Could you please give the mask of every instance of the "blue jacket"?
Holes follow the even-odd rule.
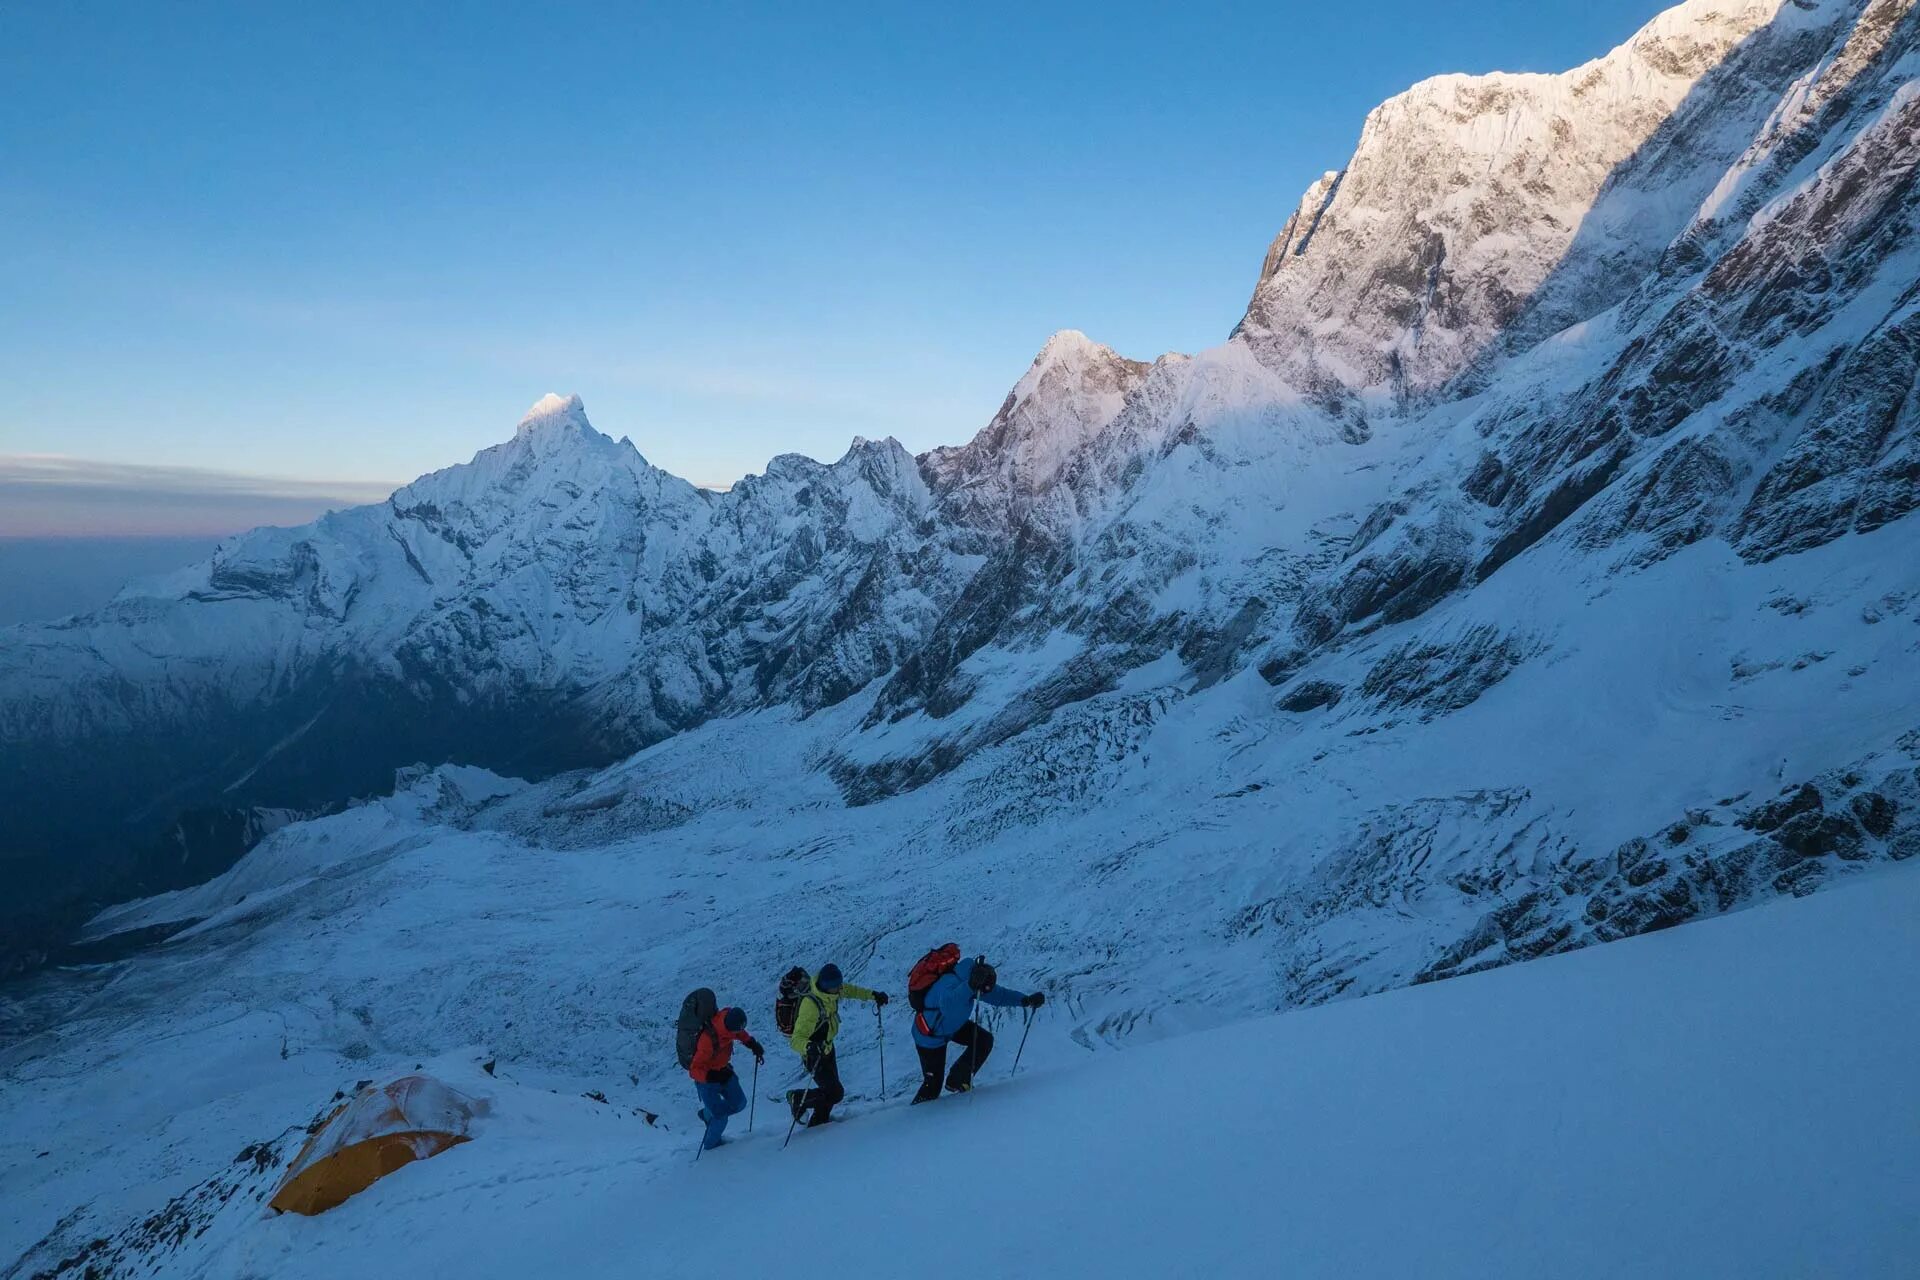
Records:
[[[927,990],[925,1011],[915,1014],[912,1020],[913,1037],[917,1045],[927,1048],[941,1048],[968,1022],[972,1011],[974,996],[967,981],[975,962],[973,958],[962,958],[951,972],[942,976]],[[978,997],[987,1004],[1004,1007],[1018,1006],[1026,997],[1026,993],[1010,989],[1004,984],[997,984],[994,988]]]

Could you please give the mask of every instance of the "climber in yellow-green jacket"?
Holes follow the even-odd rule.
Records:
[[[889,995],[845,982],[837,965],[830,963],[823,966],[799,1001],[789,1044],[801,1055],[804,1066],[816,1086],[809,1090],[793,1089],[786,1096],[795,1119],[811,1108],[809,1127],[830,1122],[832,1108],[846,1097],[837,1069],[835,1042],[840,1026],[839,1003],[843,997],[886,1005]]]

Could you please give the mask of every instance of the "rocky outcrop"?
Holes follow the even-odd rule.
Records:
[[[1780,797],[1733,816],[1720,809],[1689,812],[1655,835],[1635,838],[1597,859],[1567,858],[1548,876],[1503,887],[1500,905],[1488,911],[1467,934],[1444,949],[1417,977],[1425,981],[1622,938],[1729,911],[1779,894],[1804,895],[1868,862],[1904,860],[1920,849],[1920,774],[1908,758],[1895,766],[1874,762],[1872,775],[1855,768],[1787,788]]]

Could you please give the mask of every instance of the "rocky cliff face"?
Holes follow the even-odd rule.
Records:
[[[1618,301],[1645,275],[1777,106],[1782,89],[1819,62],[1859,6],[1782,4],[1768,0],[1692,0],[1663,14],[1610,54],[1560,75],[1441,76],[1419,84],[1370,113],[1350,165],[1316,183],[1273,245],[1239,333],[1293,384],[1329,402],[1392,407],[1431,396],[1472,366],[1486,366]]]
[[[129,592],[95,616],[8,631],[0,648],[0,803],[11,815],[7,852],[51,881],[112,865],[105,891],[166,887],[122,855],[190,810],[321,806],[383,789],[397,766],[452,760],[533,776],[606,763],[720,717],[853,707],[845,735],[815,744],[807,763],[855,803],[892,797],[1148,683],[1190,696],[1256,672],[1278,714],[1438,723],[1570,645],[1571,606],[1523,599],[1571,576],[1604,594],[1691,548],[1724,548],[1749,568],[1868,534],[1909,544],[1920,479],[1914,375],[1920,358],[1919,19],[1910,0],[1688,0],[1600,59],[1560,75],[1447,76],[1420,84],[1372,113],[1349,165],[1313,183],[1270,250],[1244,319],[1221,348],[1141,364],[1072,332],[1054,336],[975,440],[913,459],[894,441],[858,441],[833,464],[787,455],[724,495],[696,490],[591,427],[578,400],[543,399],[506,443],[401,489],[386,503],[229,541],[206,563]]]

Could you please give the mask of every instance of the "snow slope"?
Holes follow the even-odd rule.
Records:
[[[494,1102],[473,1143],[397,1173],[320,1218],[264,1217],[258,1201],[276,1170],[254,1170],[191,1222],[205,1232],[174,1243],[109,1242],[88,1259],[210,1277],[394,1274],[493,1277],[677,1274],[711,1263],[774,1274],[805,1258],[851,1275],[886,1275],[949,1267],[977,1277],[1109,1275],[1893,1277],[1909,1275],[1920,1250],[1920,1108],[1909,1079],[1920,1044],[1920,873],[1901,867],[1833,892],[1525,966],[1189,1035],[1073,1068],[1035,1065],[1011,1080],[997,1055],[978,1094],[909,1111],[894,1057],[889,1104],[854,1103],[847,1124],[800,1135],[782,1152],[779,1107],[763,1102],[755,1131],[694,1163],[690,1088],[668,1097],[657,1125],[498,1065],[495,1079],[454,1058],[435,1066]],[[209,1038],[184,1038],[168,1050],[182,1075]],[[224,1062],[261,1090],[273,1063]],[[865,1063],[852,1087],[875,1088]]]

